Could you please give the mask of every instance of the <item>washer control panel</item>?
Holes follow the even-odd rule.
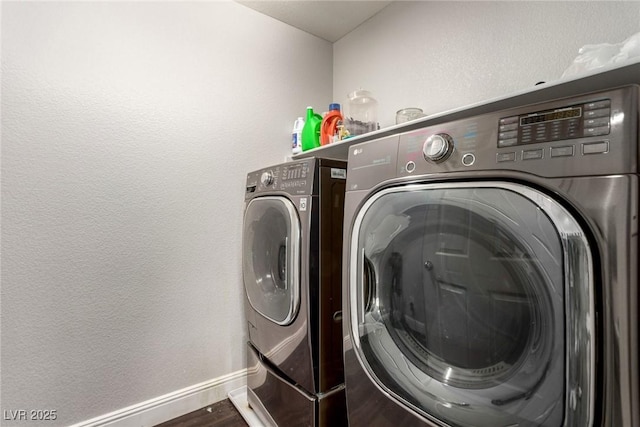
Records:
[[[250,198],[257,193],[266,192],[282,191],[291,194],[310,194],[312,183],[312,174],[311,169],[312,161],[308,160],[291,162],[252,172],[248,174],[246,188],[246,198]]]
[[[390,140],[397,140],[397,152],[396,177],[453,172],[509,170],[549,177],[582,176],[601,174],[636,173],[640,144],[638,137],[640,130],[638,109],[640,105],[640,85],[631,85],[614,89],[505,109],[487,111],[465,117],[461,112],[454,112],[458,119],[431,124],[426,120],[423,127],[377,141],[364,142],[353,148],[358,154],[356,163],[361,167],[367,166],[369,157],[372,166],[378,166],[375,162],[385,158],[381,153],[390,153]],[[357,156],[349,156],[349,162],[355,161]],[[354,170],[350,162],[349,171]]]
[[[280,189],[288,191],[301,189],[306,190],[309,182],[308,178],[309,176],[309,164],[306,162],[297,162],[283,165],[281,169],[280,182]]]
[[[594,136],[608,135],[610,131],[611,99],[600,99],[581,104],[560,107],[547,110],[500,118],[498,124],[498,148],[512,146],[563,140]]]

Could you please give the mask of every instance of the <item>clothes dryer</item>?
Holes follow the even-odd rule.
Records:
[[[346,162],[328,159],[308,158],[257,170],[247,175],[243,237],[243,275],[246,294],[246,311],[249,340],[247,345],[248,387],[248,402],[266,425],[337,426],[346,424],[342,353],[341,263]]]
[[[638,200],[640,192],[638,170],[640,84],[617,86],[615,80],[609,88],[590,91],[582,84],[580,93],[558,98],[550,90],[537,102],[519,105],[511,100],[447,114],[423,122],[422,127],[350,147],[345,207],[344,270],[344,341],[348,415],[351,426],[455,426],[478,427],[516,426],[633,427],[640,425],[638,347]],[[628,68],[629,80],[640,78],[637,66]]]

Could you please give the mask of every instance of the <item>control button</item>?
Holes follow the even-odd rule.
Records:
[[[574,147],[572,144],[571,146],[553,147],[551,147],[550,153],[551,157],[560,157],[573,156],[574,154]]]
[[[497,162],[506,162],[515,161],[516,159],[516,153],[514,152],[505,152],[503,153],[498,153],[496,157]]]
[[[596,136],[605,135],[609,134],[609,125],[595,128],[590,128],[584,129],[584,136]]]
[[[582,144],[582,155],[592,154],[596,154],[607,153],[609,150],[609,141],[599,141],[601,142],[590,143],[586,143]]]
[[[513,117],[509,117],[500,119],[499,123],[500,125],[504,125],[518,122],[518,116],[511,116]]]
[[[513,123],[511,124],[503,125],[499,126],[499,131],[502,132],[506,132],[510,131],[515,130],[517,129],[518,125],[517,123]]]
[[[585,110],[594,110],[599,109],[606,108],[610,107],[611,102],[607,98],[607,100],[598,101],[585,104],[584,107]]]
[[[474,164],[475,162],[475,158],[474,154],[470,153],[467,153],[463,155],[462,160],[463,165],[468,166],[470,166]]]
[[[273,171],[266,171],[262,173],[260,180],[262,184],[266,186],[271,185],[274,181],[274,176],[272,172]]]
[[[602,109],[587,111],[585,111],[584,116],[585,119],[590,119],[595,118],[606,117],[610,115],[610,109],[608,108],[604,108],[606,109]]]
[[[499,133],[499,139],[503,140],[504,139],[509,139],[517,137],[517,131],[508,131],[510,132],[505,132]]]
[[[584,123],[585,127],[598,127],[607,125],[608,126],[610,121],[608,117],[604,117],[602,118],[592,119],[588,119],[584,120]]]
[[[517,138],[511,138],[513,139],[499,140],[498,143],[498,147],[505,147],[509,146],[516,145],[518,141]]]
[[[412,161],[408,161],[405,167],[405,168],[407,172],[411,173],[415,170],[416,166],[414,162]]]
[[[441,133],[443,134],[434,134],[427,138],[423,145],[423,154],[425,159],[431,162],[438,163],[447,159],[453,151],[454,146],[452,137],[447,134]]]
[[[522,159],[525,160],[542,159],[543,157],[543,149],[537,149],[533,150],[523,150],[522,155]]]

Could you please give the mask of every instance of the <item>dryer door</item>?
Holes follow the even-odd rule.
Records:
[[[577,221],[562,206],[544,194],[524,186],[506,183],[447,184],[402,186],[380,191],[367,201],[357,215],[351,238],[349,284],[351,327],[357,356],[372,380],[386,393],[423,417],[449,425],[481,427],[510,426],[590,426],[593,394],[593,308],[592,263],[589,245]]]
[[[252,200],[246,208],[244,219],[243,242],[243,275],[246,293],[251,306],[264,317],[280,325],[287,325],[293,321],[298,311],[300,295],[299,289],[300,239],[300,226],[297,214],[293,203],[284,197],[260,197]]]

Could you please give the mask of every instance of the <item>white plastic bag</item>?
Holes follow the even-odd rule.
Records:
[[[630,37],[622,43],[622,45],[618,54],[612,58],[612,62],[616,63],[629,60],[631,59],[640,58],[640,32]]]
[[[607,43],[592,45],[585,45],[579,50],[579,54],[565,71],[561,77],[566,77],[584,73],[590,70],[612,65],[618,64],[636,59],[640,59],[640,32],[633,35],[622,42],[617,44],[611,44]]]

